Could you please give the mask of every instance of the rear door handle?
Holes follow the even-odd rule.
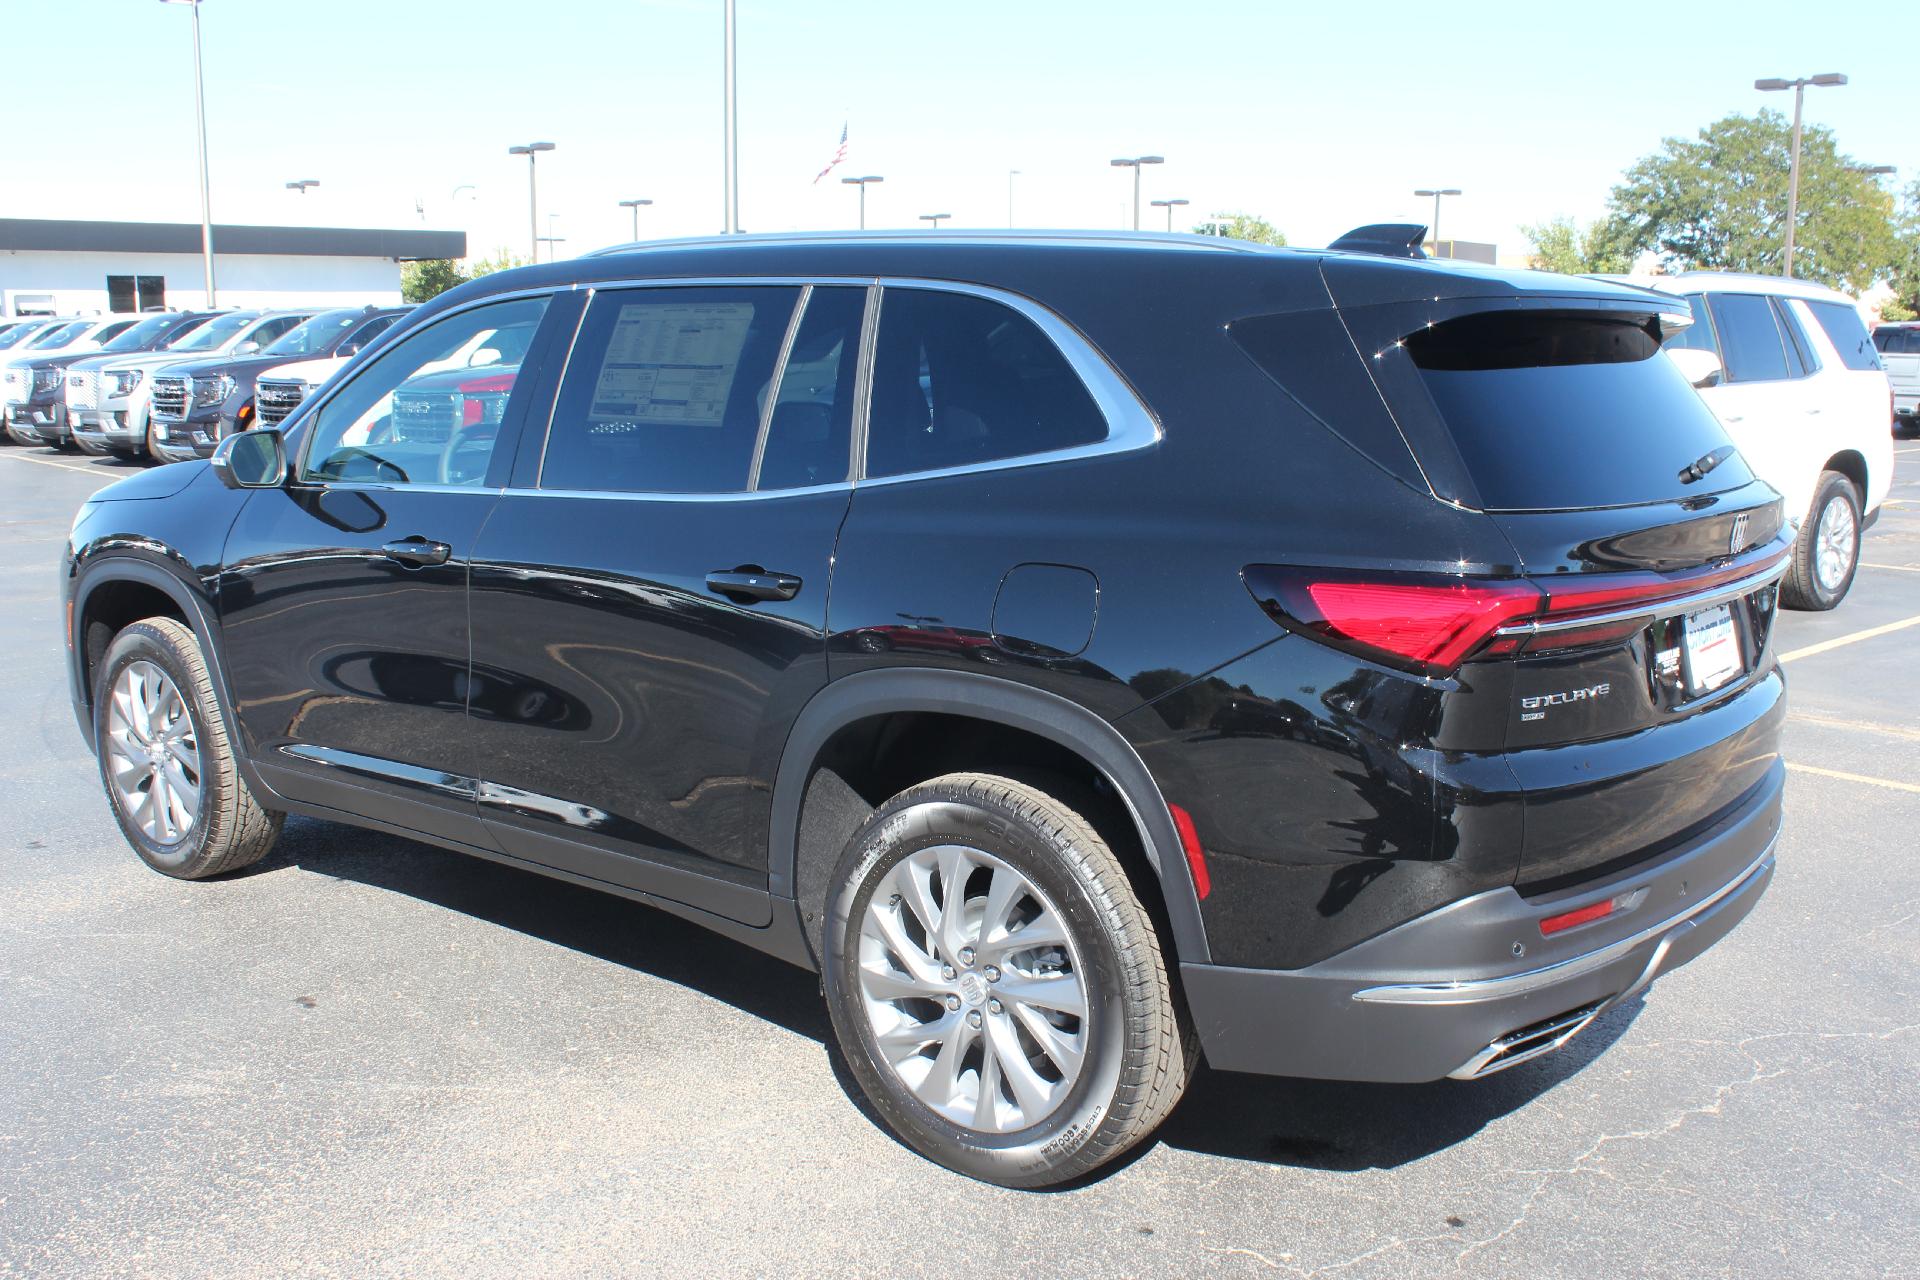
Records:
[[[802,580],[795,575],[765,570],[751,565],[729,570],[717,570],[709,573],[706,578],[708,589],[737,602],[785,600],[793,599],[802,586]]]
[[[381,548],[382,553],[389,558],[411,567],[423,567],[443,564],[449,559],[451,548],[447,543],[428,540],[417,535],[409,538],[387,542]]]

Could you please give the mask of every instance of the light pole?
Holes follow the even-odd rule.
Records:
[[[640,237],[638,233],[639,223],[639,211],[641,207],[651,206],[653,202],[651,199],[629,199],[618,202],[620,206],[629,208],[632,212],[633,228],[633,240],[638,241]]]
[[[537,202],[537,185],[535,171],[537,153],[554,151],[557,147],[551,142],[533,142],[525,145],[517,145],[509,148],[509,155],[526,155],[529,165],[530,222],[530,240],[531,262],[537,262],[539,241]]]
[[[1434,201],[1434,211],[1432,231],[1433,241],[1437,251],[1441,243],[1440,230],[1441,198],[1448,196],[1458,196],[1463,194],[1461,189],[1453,188],[1439,188],[1435,189],[1416,189],[1413,194],[1419,197],[1431,197]],[[1449,252],[1448,257],[1455,257],[1453,253]]]
[[[564,242],[565,238],[557,236],[555,226],[558,214],[551,211],[548,216],[549,220],[548,235],[538,238],[539,242],[547,244],[548,248],[548,262],[557,261],[557,251],[555,247],[558,243]]]
[[[204,101],[199,0],[161,0],[162,3],[185,3],[191,8],[194,46],[194,67],[197,123],[199,140],[198,159],[202,212],[202,241],[206,302],[208,309],[216,307],[216,291],[210,216],[210,188],[208,170],[206,120]]]
[[[1008,226],[1010,230],[1014,225],[1014,178],[1023,172],[1016,169],[1009,169],[1008,174]]]
[[[286,188],[298,191],[303,196],[309,188],[320,186],[319,180],[298,180],[285,183]]]
[[[1867,165],[1866,164],[1848,166],[1849,171],[1868,176],[1883,176],[1897,173],[1897,166],[1886,164]]]
[[[1791,140],[1789,198],[1783,257],[1783,276],[1793,276],[1793,258],[1797,217],[1797,193],[1799,181],[1804,88],[1810,85],[1821,87],[1836,87],[1848,84],[1848,77],[1840,73],[1823,73],[1814,76],[1794,79],[1769,78],[1755,80],[1754,88],[1762,92],[1793,90],[1795,95]]]
[[[1125,167],[1133,169],[1132,229],[1138,230],[1140,223],[1140,171],[1142,166],[1164,164],[1164,156],[1148,155],[1129,158],[1115,158],[1109,163],[1114,167]]]
[[[866,189],[868,184],[884,182],[884,177],[879,175],[867,175],[858,177],[848,177],[842,179],[843,185],[856,185],[859,189],[859,229],[865,230],[865,207]]]
[[[724,0],[723,13],[723,126],[724,130],[723,149],[723,233],[728,234],[739,233],[737,84],[736,71],[736,0]]]
[[[930,222],[934,230],[937,230],[941,220],[950,219],[952,215],[949,213],[919,214],[919,220]]]
[[[1186,198],[1157,199],[1150,201],[1151,206],[1165,208],[1167,221],[1166,228],[1170,234],[1172,228],[1173,210],[1176,206],[1185,206],[1190,203]]]

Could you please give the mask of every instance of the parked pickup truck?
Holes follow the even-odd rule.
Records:
[[[1906,435],[1920,433],[1920,322],[1884,323],[1873,330],[1872,339],[1879,352],[1892,391],[1895,433]]]

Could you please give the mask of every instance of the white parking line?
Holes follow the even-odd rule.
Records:
[[[113,478],[118,478],[117,474],[105,472],[98,468],[87,464],[76,464],[50,458],[39,458],[8,451],[0,452],[0,458],[26,463],[48,466],[83,474]]]
[[[1789,771],[1801,772],[1834,779],[1879,786],[1899,791],[1920,794],[1920,785],[1824,768],[1791,761],[1787,761],[1786,766]]]
[[[1818,654],[1914,626],[1920,625],[1920,614],[1905,619],[1834,638],[1779,655],[1779,661],[1783,663]]]
[[[1909,572],[1920,572],[1920,565],[1897,565],[1869,562],[1860,562],[1862,567]]]

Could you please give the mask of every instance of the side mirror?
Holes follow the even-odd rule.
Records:
[[[249,340],[237,344],[232,353],[239,356],[250,355],[259,352],[261,348],[260,342]]]
[[[475,351],[469,359],[469,367],[477,367],[496,364],[500,362],[502,358],[501,351],[488,347]]]
[[[336,358],[344,358],[352,356],[362,349],[363,344],[358,342],[351,342],[340,345],[333,353]]]
[[[278,430],[258,429],[234,434],[221,441],[212,456],[210,465],[223,484],[233,489],[278,488],[287,478],[287,463],[283,437]]]
[[[1706,388],[1718,385],[1724,381],[1724,369],[1716,353],[1696,348],[1679,347],[1665,349],[1668,356],[1695,388]]]

